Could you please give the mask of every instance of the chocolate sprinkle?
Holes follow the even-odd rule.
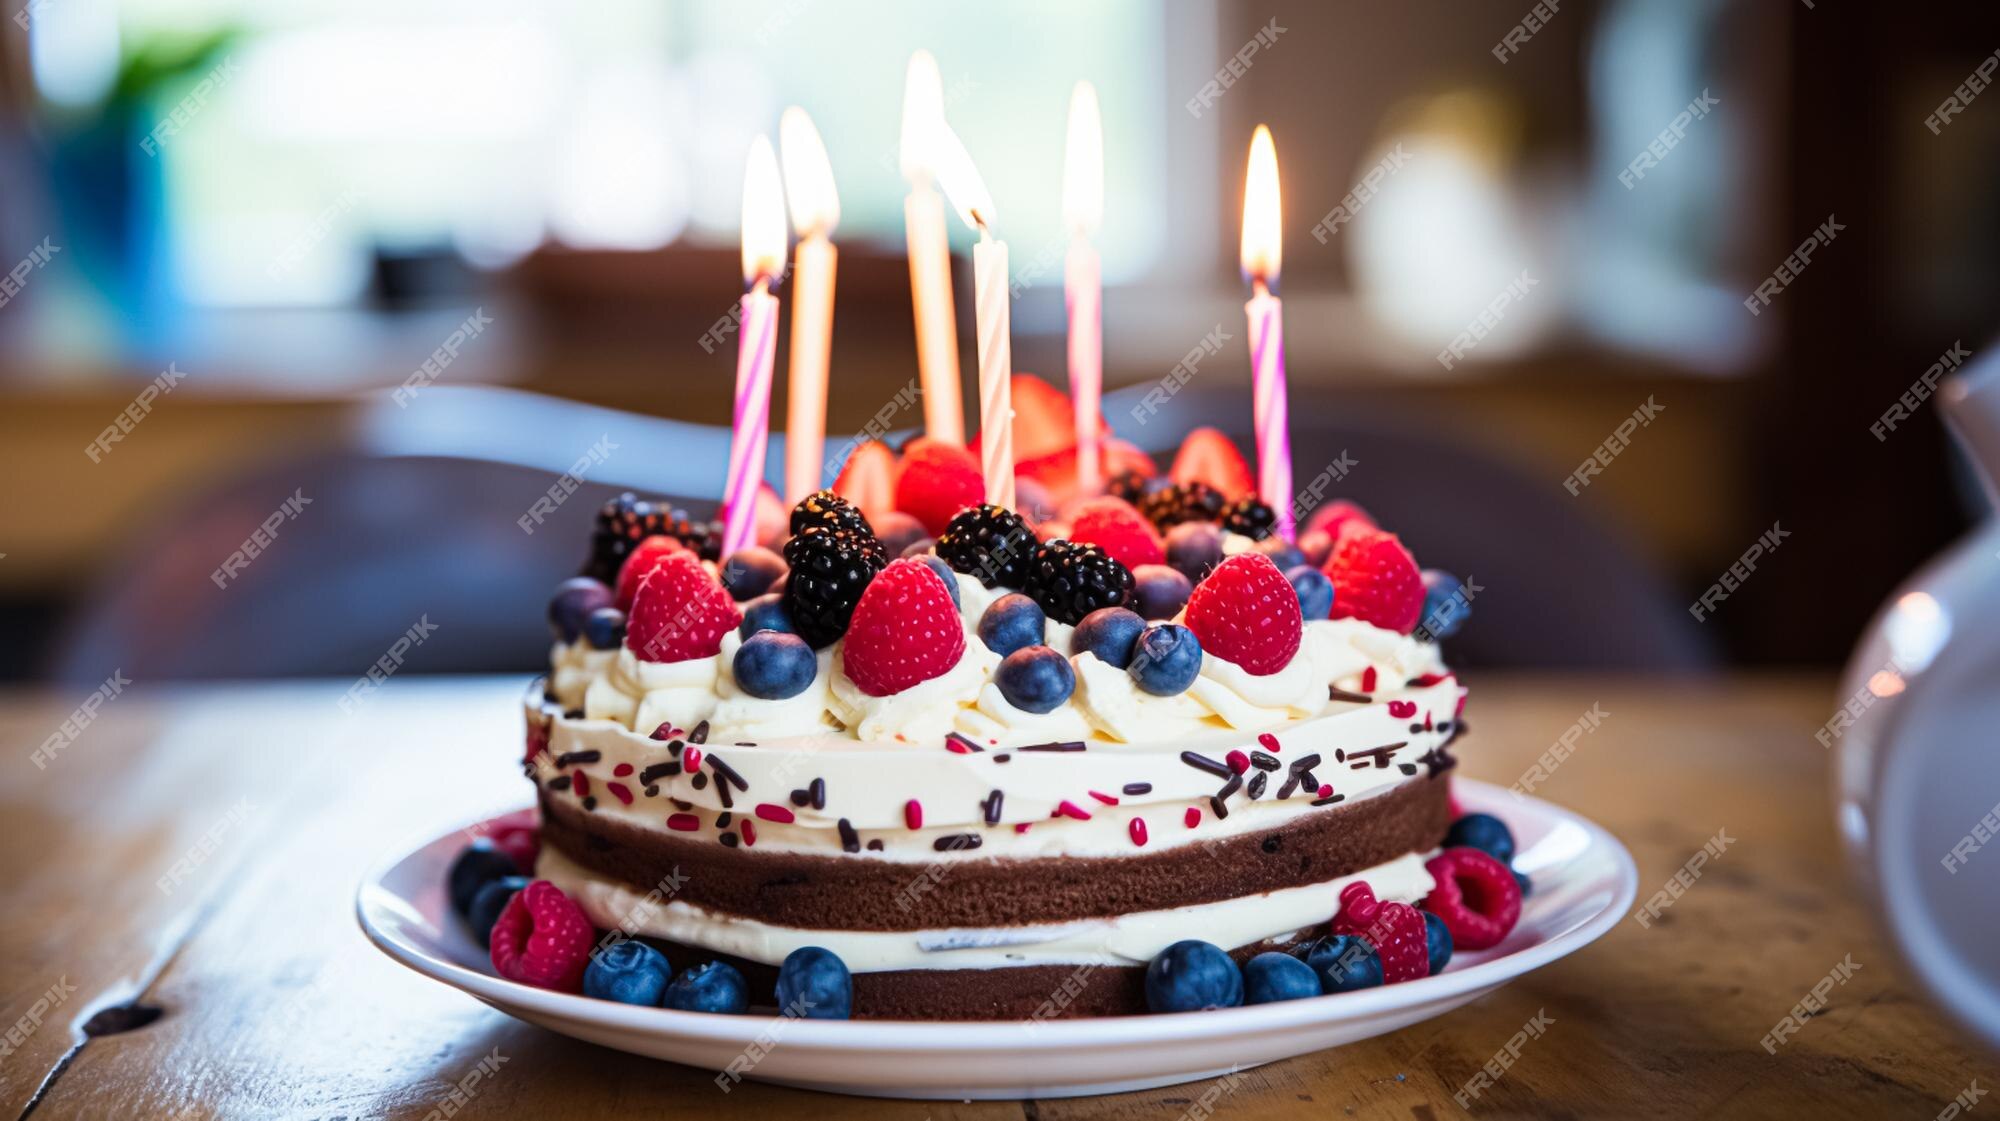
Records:
[[[998,764],[1004,764],[1010,762],[1012,756],[1007,753],[995,754],[994,762]]]
[[[656,785],[648,785],[644,788],[644,792],[647,797],[657,797],[659,794],[659,787]]]
[[[870,851],[882,851],[884,847],[883,841],[879,838],[868,841],[866,847]]]
[[[1398,765],[1401,772],[1405,775],[1413,775],[1417,773],[1418,769],[1417,765],[1413,763],[1405,762]]]
[[[1266,787],[1268,775],[1264,772],[1260,771],[1253,775],[1247,785],[1246,791],[1250,799],[1254,801],[1261,797]]]
[[[983,840],[979,834],[973,833],[950,834],[937,838],[933,844],[934,850],[939,852],[975,849],[981,847]]]
[[[1294,793],[1301,783],[1301,778],[1298,772],[1294,771],[1281,785],[1276,795],[1277,800],[1286,800]]]
[[[1210,801],[1211,809],[1214,815],[1218,820],[1228,817],[1228,810],[1220,797],[1215,796],[1211,796]]]
[[[1341,701],[1360,704],[1373,704],[1373,698],[1366,694],[1350,692],[1336,687],[1329,686],[1329,699],[1335,701]]]
[[[1314,807],[1329,805],[1344,801],[1345,797],[1343,794],[1335,793],[1325,798],[1317,799],[1311,803]]]
[[[1309,754],[1292,761],[1290,765],[1291,772],[1295,774],[1307,771],[1312,767],[1317,765],[1323,760],[1319,754]]]
[[[810,795],[805,789],[795,789],[790,792],[789,799],[794,806],[802,808],[808,804],[810,800]]]
[[[1232,774],[1229,780],[1218,792],[1217,797],[1225,800],[1234,794],[1242,787],[1243,781],[1242,776]]]
[[[561,791],[569,789],[571,782],[571,776],[567,775],[559,775],[548,782],[548,788],[552,790]]]
[[[708,783],[707,775],[697,772],[692,776],[691,783],[692,787],[696,790],[700,790],[705,789]]]
[[[587,796],[581,800],[583,808],[587,811],[594,811],[597,803],[594,796]]]
[[[1085,750],[1085,744],[1081,741],[1063,741],[1024,746],[1016,749],[1023,752],[1056,752],[1061,753],[1080,752]]]
[[[984,821],[989,825],[998,825],[1001,816],[1003,800],[1003,794],[1001,790],[993,789],[983,804],[984,812]]]
[[[860,846],[858,834],[847,818],[840,818],[836,824],[841,838],[843,850],[849,853],[854,853],[860,851]]]
[[[726,847],[732,848],[737,847],[739,840],[738,836],[732,832],[724,832],[719,839],[721,843]]]
[[[733,796],[728,783],[718,778],[715,785],[719,798],[724,807],[733,807]]]
[[[1152,791],[1152,784],[1144,782],[1127,783],[1120,789],[1124,795],[1131,796],[1143,795]]]
[[[578,764],[595,763],[601,761],[601,752],[596,750],[585,750],[563,753],[556,758],[556,767],[565,768]]]
[[[1420,723],[1411,723],[1408,727],[1408,731],[1412,734],[1422,733],[1425,729],[1424,725]]]
[[[691,803],[677,798],[671,798],[670,803],[677,809],[684,812],[690,811],[694,808]]]
[[[651,765],[641,770],[638,777],[641,782],[649,784],[657,782],[660,778],[678,775],[682,772],[682,765],[677,762],[664,762]]]
[[[685,745],[683,741],[679,739],[675,739],[668,743],[667,748],[669,752],[673,757],[677,758],[681,755]]]
[[[826,786],[823,778],[814,778],[809,785],[809,793],[812,806],[817,810],[824,810],[826,805]]]
[[[1276,771],[1284,765],[1276,757],[1262,751],[1251,751],[1250,756],[1252,764],[1259,769],[1265,771]]]
[[[1300,770],[1297,774],[1305,788],[1311,791],[1316,791],[1321,783],[1311,770]]]
[[[704,720],[696,725],[689,734],[687,738],[690,743],[697,744],[705,744],[709,733],[710,726],[708,721]]]
[[[730,825],[733,818],[733,814],[728,812],[722,812],[716,819],[715,825],[719,829],[727,829]]]
[[[1225,764],[1192,751],[1184,751],[1180,753],[1180,760],[1195,768],[1226,779],[1235,777],[1234,771]]]
[[[711,768],[724,779],[739,790],[747,792],[748,788],[747,781],[732,767],[719,757],[711,753],[706,757]]]

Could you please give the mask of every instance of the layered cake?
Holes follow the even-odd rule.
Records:
[[[1352,919],[1440,895],[1436,857],[1453,820],[1448,781],[1466,693],[1442,659],[1437,641],[1464,613],[1455,580],[1422,570],[1397,538],[1345,502],[1314,512],[1296,544],[1273,535],[1274,513],[1203,451],[1210,481],[1140,465],[1115,477],[1107,494],[1019,512],[981,504],[971,455],[918,440],[898,454],[886,488],[855,480],[802,501],[764,546],[719,559],[706,529],[626,495],[601,513],[587,572],[557,591],[550,671],[528,697],[526,772],[539,794],[540,845],[532,873],[553,885],[597,928],[647,942],[674,962],[725,961],[767,1003],[780,966],[808,947],[831,952],[850,974],[854,1017],[924,1019],[1037,1018],[1146,1012],[1149,970],[1169,948],[1199,938],[1241,963],[1269,950],[1305,951],[1343,911]],[[1393,966],[1387,918],[1372,932],[1384,966]]]

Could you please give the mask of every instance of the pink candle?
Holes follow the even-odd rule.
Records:
[[[776,159],[768,138],[758,137],[750,152],[743,193],[742,255],[745,280],[751,289],[742,299],[731,448],[722,503],[722,552],[725,557],[755,543],[757,498],[765,470],[779,300],[770,291],[782,265],[786,241],[785,218]]]
[[[1100,222],[1103,204],[1101,119],[1093,86],[1081,81],[1074,88],[1070,111],[1064,177],[1063,210],[1071,236],[1065,271],[1065,288],[1068,317],[1068,371],[1075,414],[1078,494],[1091,495],[1102,489],[1100,434],[1102,375],[1102,294],[1099,256],[1089,240]]]
[[[1254,293],[1246,305],[1253,374],[1253,418],[1257,446],[1259,497],[1277,513],[1276,530],[1286,542],[1295,539],[1292,473],[1281,301],[1269,290],[1278,277],[1281,263],[1281,205],[1275,149],[1268,128],[1259,124],[1250,149],[1242,227],[1241,265]]]

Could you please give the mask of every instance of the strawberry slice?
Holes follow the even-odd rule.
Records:
[[[942,533],[952,517],[961,510],[984,502],[984,482],[979,463],[973,453],[965,448],[924,437],[918,437],[905,446],[902,464],[895,483],[895,508],[916,517],[933,536]]]
[[[835,492],[859,507],[871,523],[895,508],[894,493],[898,465],[895,453],[880,441],[870,440],[857,447],[847,460],[832,487]]]
[[[1169,472],[1173,482],[1184,485],[1191,482],[1204,482],[1233,501],[1255,493],[1256,481],[1251,469],[1228,436],[1217,428],[1203,427],[1190,432],[1184,440]]]

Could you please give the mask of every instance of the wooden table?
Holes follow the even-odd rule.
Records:
[[[724,1098],[704,1072],[603,1050],[525,1025],[396,965],[367,945],[351,917],[355,881],[381,855],[446,823],[527,799],[516,769],[521,679],[397,680],[350,716],[337,706],[345,681],[184,689],[134,683],[41,768],[30,759],[83,697],[17,692],[0,704],[0,868],[8,885],[0,926],[0,1032],[26,1036],[0,1062],[0,1118],[425,1118],[495,1048],[505,1061],[454,1114],[458,1118],[584,1118],[638,1116],[877,1118],[1176,1117],[1202,1099],[1201,1084],[1095,1099],[978,1103],[883,1102],[747,1084]],[[2000,1084],[1993,1059],[1921,1001],[1856,893],[1837,846],[1827,798],[1829,757],[1811,737],[1834,707],[1826,678],[1711,683],[1487,677],[1472,680],[1471,735],[1461,743],[1466,774],[1509,783],[1594,705],[1607,715],[1540,791],[1608,825],[1637,856],[1642,904],[1720,829],[1734,841],[1650,929],[1628,919],[1595,945],[1453,1013],[1395,1034],[1253,1070],[1213,1105],[1219,1116],[1444,1118],[1461,1114],[1452,1096],[1539,1011],[1553,1024],[1470,1109],[1477,1116],[1933,1117],[1972,1083]],[[1841,960],[1862,966],[1774,1057],[1759,1041]],[[162,1010],[152,1023],[87,1039],[76,1029],[87,1010],[133,1001]],[[65,994],[37,1029],[28,1014],[51,991]]]

